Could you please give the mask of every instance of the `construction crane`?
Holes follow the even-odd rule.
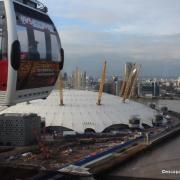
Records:
[[[63,92],[64,84],[61,72],[60,71],[59,78],[59,86],[60,100],[60,106],[64,106],[63,96]]]
[[[101,105],[101,101],[104,87],[106,76],[106,71],[107,63],[105,60],[103,67],[101,79],[100,84],[98,96],[97,105]]]
[[[129,77],[126,85],[123,97],[123,101],[125,104],[126,99],[128,99],[131,95],[133,87],[135,84],[139,70],[140,70],[140,66],[136,64],[134,64]]]

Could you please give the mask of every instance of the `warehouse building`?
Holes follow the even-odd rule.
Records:
[[[40,117],[35,114],[28,114],[10,113],[7,113],[0,115],[0,145],[11,146],[23,146],[33,144],[36,140],[36,136],[38,136],[40,135],[41,127],[41,117]]]

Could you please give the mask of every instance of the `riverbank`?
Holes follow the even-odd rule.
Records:
[[[117,145],[107,150],[85,158],[81,160],[76,162],[71,165],[59,170],[61,172],[70,173],[81,173],[82,168],[87,171],[87,172],[92,174],[95,175],[102,173],[115,167],[123,163],[129,159],[140,154],[141,153],[146,151],[150,149],[154,146],[160,143],[166,139],[173,137],[175,135],[180,132],[180,123],[178,120],[177,122],[168,127],[163,129],[159,128],[150,129],[153,131],[153,135],[151,135],[146,141],[145,136],[141,136],[133,140],[127,142],[121,145]]]

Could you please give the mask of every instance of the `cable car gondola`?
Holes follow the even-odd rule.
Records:
[[[47,8],[37,0],[1,0],[0,3],[0,105],[12,105],[21,102],[42,98],[43,99],[47,97],[54,87],[60,71],[63,67],[64,61],[64,53],[57,30],[47,13]]]

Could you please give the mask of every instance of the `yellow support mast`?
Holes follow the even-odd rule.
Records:
[[[106,71],[107,63],[105,60],[103,68],[102,73],[100,84],[98,96],[97,105],[101,105],[101,101],[104,87],[106,76]]]
[[[120,90],[120,97],[123,97],[127,83],[127,80],[125,74],[124,77],[121,89]]]
[[[123,101],[125,104],[126,99],[128,98],[131,93],[132,89],[135,79],[137,71],[137,64],[135,64],[132,69],[129,77],[126,85],[125,90],[123,97]]]
[[[132,84],[132,88],[130,93],[128,97],[129,100],[132,96],[133,90],[135,89],[135,85],[136,85],[139,74],[140,73],[141,65],[137,65],[136,70],[137,70],[134,77],[134,80]]]
[[[121,88],[120,89],[120,97],[123,97],[125,93],[125,90],[127,85],[128,79],[129,81],[130,74],[134,65],[131,63],[126,63],[124,71],[124,76]]]
[[[60,106],[64,106],[63,95],[64,84],[61,72],[60,71],[59,78],[59,85],[60,99]]]

